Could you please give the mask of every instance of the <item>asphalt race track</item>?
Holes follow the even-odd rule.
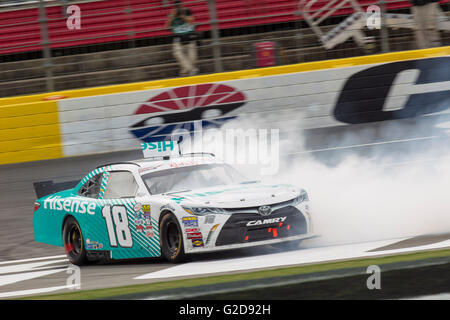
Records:
[[[78,180],[95,167],[107,163],[141,158],[140,151],[132,151],[0,166],[0,298],[11,298],[43,293],[65,292],[71,289],[66,286],[68,275],[68,263],[61,248],[34,242],[32,223],[33,204],[36,198],[33,187],[33,182],[51,180],[57,182]],[[212,270],[222,273],[300,264],[391,254],[397,252],[411,252],[450,247],[450,235],[431,236],[425,237],[399,237],[375,241],[314,248],[307,245],[309,240],[305,241],[305,247],[294,251],[279,252],[272,248],[263,247],[255,249],[206,254],[193,257],[193,261],[186,264],[173,266],[160,259],[151,259],[87,266],[81,269],[81,289],[102,288],[189,277],[207,274]],[[407,166],[412,156],[418,153],[427,153],[428,161],[432,161],[450,153],[450,126],[445,125],[450,120],[449,116],[429,117],[419,119],[390,121],[375,123],[307,130],[303,132],[305,143],[301,150],[289,153],[290,161],[301,161],[304,156],[312,156],[322,163],[332,166],[338,163],[346,154],[357,154],[370,159],[374,156],[388,155],[395,151],[396,155],[387,166]],[[352,140],[344,139],[351,132]],[[435,148],[435,143],[439,143],[440,148]],[[325,137],[335,137],[331,140]]]

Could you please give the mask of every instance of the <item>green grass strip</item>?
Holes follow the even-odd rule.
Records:
[[[305,265],[258,271],[231,274],[170,281],[141,284],[110,288],[87,290],[79,290],[72,292],[57,294],[32,296],[19,299],[32,300],[82,300],[110,298],[127,295],[152,292],[180,288],[187,288],[199,286],[246,280],[253,280],[265,278],[289,276],[349,268],[366,267],[370,265],[379,265],[428,259],[441,257],[450,256],[450,249],[421,252],[397,255],[369,258]]]

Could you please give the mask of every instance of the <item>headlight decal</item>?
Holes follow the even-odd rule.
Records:
[[[309,198],[307,192],[304,190],[302,190],[300,194],[295,198],[292,201],[292,205],[295,206],[303,202],[305,202],[309,201]]]
[[[183,209],[188,213],[192,215],[199,216],[204,216],[210,214],[229,214],[225,209],[209,207],[194,207],[182,206]]]

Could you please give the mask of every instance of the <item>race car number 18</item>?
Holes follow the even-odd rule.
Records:
[[[106,222],[109,239],[111,247],[117,247],[119,243],[120,247],[128,248],[132,248],[133,244],[131,233],[129,228],[129,224],[126,210],[126,206],[113,206],[107,205],[102,208],[102,215]]]

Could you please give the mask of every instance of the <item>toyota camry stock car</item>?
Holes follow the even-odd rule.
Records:
[[[141,160],[110,164],[98,167],[87,175],[73,188],[61,191],[51,182],[45,182],[47,192],[36,189],[39,198],[34,205],[33,227],[36,241],[63,247],[70,262],[77,265],[103,259],[124,259],[162,256],[172,262],[181,262],[189,254],[263,245],[295,244],[313,235],[306,190],[287,184],[266,184],[256,181],[247,181],[234,167],[218,161],[214,156],[203,153],[173,155],[171,143],[165,151],[164,142],[143,144],[144,156],[153,155]]]

